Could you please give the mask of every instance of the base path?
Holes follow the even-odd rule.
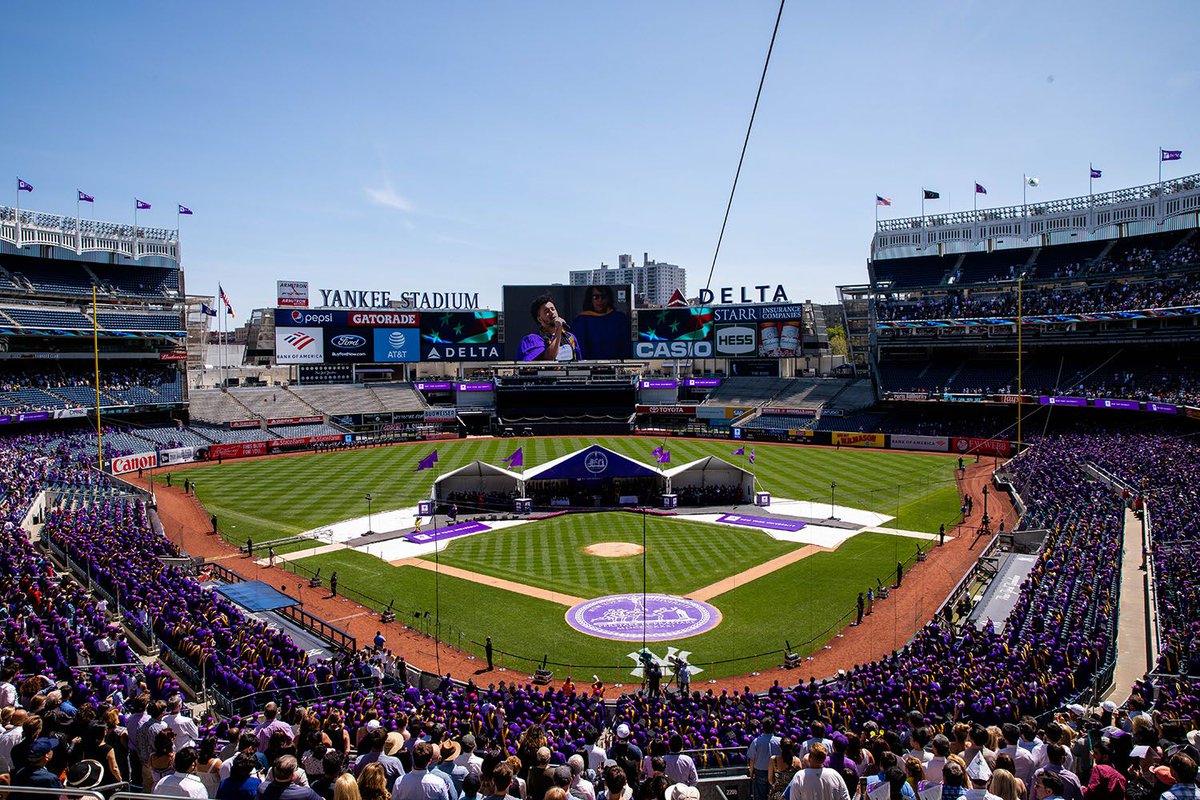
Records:
[[[447,565],[438,565],[422,558],[410,558],[389,562],[394,567],[408,566],[415,567],[484,585],[564,605],[569,607],[585,601],[587,599],[532,586]]]
[[[811,545],[807,545],[734,575],[713,583],[698,590],[687,594],[688,598],[706,602],[717,596],[759,579],[818,552],[832,552],[833,549]]]

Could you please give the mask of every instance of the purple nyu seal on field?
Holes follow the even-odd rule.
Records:
[[[666,594],[646,594],[644,600],[642,594],[620,594],[593,599],[578,604],[567,611],[566,619],[571,628],[599,638],[631,642],[650,641],[664,641],[680,639],[709,631],[721,622],[721,614],[715,607],[703,602]]]

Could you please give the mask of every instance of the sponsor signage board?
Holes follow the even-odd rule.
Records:
[[[418,382],[414,383],[414,387],[420,391],[450,391],[454,388],[452,382],[438,381],[436,382]]]
[[[684,381],[684,386],[691,388],[718,388],[721,384],[721,378],[691,378]]]
[[[772,285],[765,285],[720,287],[712,289],[701,289],[698,293],[697,297],[701,304],[707,304],[718,303],[726,305],[731,304],[784,304],[789,303],[789,299],[783,286],[778,284]]]
[[[761,413],[765,415],[805,416],[816,416],[816,409],[810,408],[778,407],[768,407],[762,409]]]
[[[451,407],[447,408],[429,408],[423,410],[423,421],[449,421],[457,419],[457,408]]]
[[[677,388],[677,383],[673,380],[643,380],[638,383],[638,388],[642,390],[669,389],[673,389]]]
[[[1094,406],[1098,408],[1121,410],[1140,410],[1140,402],[1133,400],[1116,399],[1106,398],[1094,399]]]
[[[892,399],[904,401],[925,401],[929,399],[928,393],[924,392],[888,392],[888,397]]]
[[[53,412],[53,419],[65,419],[82,418],[88,416],[88,409],[84,408],[71,408],[69,409],[60,409]]]
[[[324,362],[324,338],[323,329],[319,327],[297,327],[293,328],[275,328],[276,364],[319,364]]]
[[[631,284],[595,286],[533,285],[503,287],[505,360],[532,362],[549,360],[546,328],[536,315],[549,309],[543,300],[548,297],[559,317],[566,321],[566,326],[578,348],[578,352],[570,348],[564,336],[556,355],[557,361],[604,360],[626,359],[630,357],[631,332],[630,319],[633,294]]]
[[[885,434],[879,433],[847,432],[835,431],[831,433],[833,445],[860,447],[884,447],[886,439]]]
[[[492,310],[467,311],[427,312],[420,316],[421,361],[445,361],[460,362],[494,361],[502,359],[502,351],[498,341],[499,325],[499,313]]]
[[[305,281],[295,281],[277,280],[277,305],[284,307],[295,307],[306,308],[309,304],[309,283]]]
[[[416,362],[420,360],[420,341],[418,328],[374,328],[373,333],[373,362],[378,363],[403,363]]]
[[[326,362],[360,363],[372,361],[373,349],[371,342],[371,331],[362,328],[344,327],[323,327],[325,340],[324,344]]]
[[[297,327],[320,326],[343,327],[415,327],[420,324],[421,314],[417,312],[394,310],[365,310],[347,311],[328,309],[290,309],[276,308],[275,313],[276,327]]]
[[[730,306],[726,305],[717,305],[713,307],[714,315],[714,321],[718,324],[740,322],[738,323],[779,322],[790,320],[802,320],[804,316],[804,304],[786,303],[784,304],[763,304]]]
[[[1054,396],[1047,396],[1043,395],[1039,397],[1039,404],[1044,405],[1075,407],[1086,407],[1087,403],[1086,398],[1080,397]]]
[[[891,434],[891,448],[897,449],[914,450],[934,452],[946,452],[949,447],[949,438],[944,436],[911,435],[905,434]]]
[[[174,362],[175,361],[186,361],[187,357],[186,351],[170,351],[168,352],[160,352],[158,355],[160,361]]]
[[[228,423],[228,427],[231,429],[246,429],[261,428],[260,420],[254,419],[252,420],[236,420]]]
[[[961,454],[971,454],[1006,457],[1012,453],[1012,444],[1008,440],[967,437],[954,437],[951,441],[951,451]]]
[[[463,383],[457,383],[454,388],[458,392],[491,392],[495,388],[491,382],[465,382]]]
[[[715,329],[715,355],[726,357],[736,357],[756,354],[758,350],[758,330],[756,326],[747,324],[716,324]]]
[[[637,404],[635,413],[644,414],[670,416],[676,416],[697,417],[697,406],[673,404],[674,405],[659,405]]]
[[[1177,414],[1177,405],[1151,402],[1146,402],[1146,410],[1157,413],[1173,414]]]
[[[174,448],[160,451],[159,454],[160,465],[167,465],[187,463],[195,461],[196,455],[196,447],[184,447],[182,448]]]
[[[268,426],[283,426],[301,424],[319,424],[324,421],[322,416],[318,415],[308,416],[281,418],[273,418],[267,420]]]
[[[638,311],[637,319],[637,340],[634,347],[634,357],[644,359],[693,358],[708,358],[713,356],[713,312],[711,307],[691,307],[645,310]]]
[[[122,474],[139,470],[153,468],[158,465],[158,454],[154,451],[147,451],[142,453],[114,458],[112,462],[112,474]]]

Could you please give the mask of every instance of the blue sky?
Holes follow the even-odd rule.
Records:
[[[73,215],[76,187],[97,196],[93,217],[131,222],[134,195],[154,203],[142,223],[174,227],[176,202],[196,211],[183,222],[184,264],[190,293],[212,292],[221,280],[239,311],[273,304],[275,279],[309,280],[316,287],[477,291],[485,304],[497,306],[502,283],[565,282],[568,271],[643,253],[688,268],[690,294],[704,285],[777,6],[774,2],[610,2],[246,3],[20,3],[5,8],[5,124],[0,125],[0,172],[35,184],[22,207]],[[1200,172],[1200,70],[1193,57],[1200,5],[1189,2],[873,2],[812,4],[793,1],[786,8],[713,286],[783,283],[792,299],[834,300],[836,284],[863,281],[877,193],[894,198],[887,216],[917,215],[922,185],[942,191],[928,212],[969,209],[975,180],[988,187],[987,206],[1020,203],[1023,172],[1042,179],[1030,200],[1086,194],[1088,161],[1104,169],[1097,191],[1153,181],[1159,145],[1184,149],[1184,161],[1166,165],[1166,176]]]

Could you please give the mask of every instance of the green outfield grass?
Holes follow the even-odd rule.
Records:
[[[660,441],[639,437],[597,439],[561,438],[458,440],[209,465],[187,470],[187,477],[197,482],[196,494],[209,512],[218,515],[223,536],[239,543],[252,536],[257,545],[367,513],[364,494],[372,493],[374,512],[412,505],[428,495],[435,471],[414,472],[417,460],[435,448],[439,451],[439,471],[448,471],[478,459],[495,463],[521,445],[529,468],[594,443],[652,464],[650,452]],[[829,502],[831,482],[837,481],[836,503],[894,515],[894,527],[929,532],[956,519],[959,503],[953,477],[954,459],[938,455],[759,444],[754,469],[760,485],[778,497]],[[739,464],[745,462],[731,455],[733,442],[668,439],[673,465],[713,454]]]
[[[186,470],[207,510],[218,515],[223,535],[239,544],[252,536],[257,546],[366,513],[365,493],[372,493],[374,512],[412,505],[428,495],[433,477],[477,459],[494,463],[523,445],[527,468],[595,443],[649,463],[658,440],[628,437],[607,439],[461,440],[209,465]],[[481,652],[479,642],[490,635],[513,667],[528,671],[545,654],[562,663],[557,672],[601,673],[609,681],[628,680],[630,643],[607,642],[574,631],[564,621],[565,605],[409,567],[393,567],[363,553],[344,550],[302,560],[292,567],[302,574],[338,572],[341,591],[378,609],[391,602],[403,621],[425,628],[424,612],[440,608],[442,640],[472,652]],[[857,593],[894,577],[896,562],[912,559],[916,541],[887,534],[858,534],[834,552],[815,555],[712,599],[724,621],[710,632],[669,644],[688,651],[709,677],[736,675],[777,665],[780,651],[786,639],[803,654],[818,649],[851,618]],[[895,527],[931,532],[957,518],[959,500],[954,479],[955,459],[935,455],[756,444],[758,483],[778,497],[829,503],[831,481],[837,481],[836,504],[895,515]],[[634,513],[575,514],[451,542],[438,558],[443,563],[570,595],[586,597],[642,590],[642,558],[606,559],[583,555],[585,545],[602,541],[641,542],[642,516]],[[646,589],[682,595],[793,549],[758,531],[709,526],[683,519],[647,517]],[[667,440],[674,465],[710,454],[745,464],[731,454],[732,442]],[[414,472],[417,461],[436,447],[439,453],[438,471]],[[278,546],[279,555],[307,545]]]

